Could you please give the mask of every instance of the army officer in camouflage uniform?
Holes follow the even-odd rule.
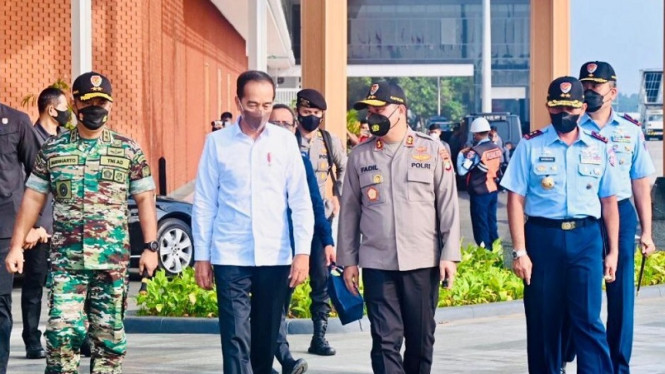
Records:
[[[135,142],[110,130],[106,126],[112,102],[110,81],[100,74],[91,72],[79,76],[72,85],[78,124],[75,129],[52,138],[46,142],[38,155],[31,175],[26,183],[26,190],[16,222],[6,266],[10,272],[22,272],[23,262],[22,244],[28,231],[34,224],[49,192],[54,194],[54,230],[50,255],[51,267],[48,278],[51,287],[49,318],[46,330],[47,356],[46,373],[78,373],[79,348],[86,333],[84,313],[89,321],[89,334],[93,345],[91,373],[119,373],[126,348],[126,340],[122,321],[126,291],[124,280],[130,257],[127,223],[128,216],[127,199],[130,193],[137,202],[143,235],[148,242],[140,261],[140,270],[152,273],[157,266],[156,215],[154,196],[154,183],[144,154]],[[89,312],[84,312],[85,298],[89,299]]]

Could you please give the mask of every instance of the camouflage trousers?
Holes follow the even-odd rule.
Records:
[[[49,317],[45,333],[47,356],[46,374],[57,373],[78,373],[80,357],[79,350],[87,331],[90,337],[91,349],[91,373],[122,373],[121,365],[126,351],[126,341],[123,322],[127,290],[126,269],[117,270],[73,270],[51,271],[49,275],[50,294],[49,299]],[[86,319],[89,325],[86,329]]]

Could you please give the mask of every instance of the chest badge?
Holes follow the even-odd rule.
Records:
[[[378,184],[383,182],[383,176],[381,174],[377,174],[373,176],[373,183]]]
[[[541,185],[544,189],[549,190],[553,188],[555,184],[553,178],[549,176],[547,176],[541,180]]]
[[[379,191],[374,187],[369,187],[366,193],[367,193],[367,196],[370,202],[374,202],[378,200],[379,198]]]

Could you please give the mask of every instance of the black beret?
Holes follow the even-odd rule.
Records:
[[[297,100],[296,107],[317,108],[323,110],[327,110],[327,105],[325,99],[321,93],[314,89],[303,89],[297,93]]]

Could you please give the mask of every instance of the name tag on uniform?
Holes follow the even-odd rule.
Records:
[[[599,165],[602,163],[602,159],[600,155],[596,153],[592,154],[586,154],[584,153],[580,155],[580,163],[583,164],[592,164]]]
[[[539,158],[539,162],[555,162],[556,158],[553,156],[540,156]]]
[[[130,163],[128,159],[120,157],[108,156],[101,156],[100,163],[100,165],[105,166],[112,166],[121,168],[125,169],[129,169]]]
[[[58,156],[50,158],[48,162],[49,168],[60,166],[78,165],[79,163],[79,156],[75,155],[73,156]]]

